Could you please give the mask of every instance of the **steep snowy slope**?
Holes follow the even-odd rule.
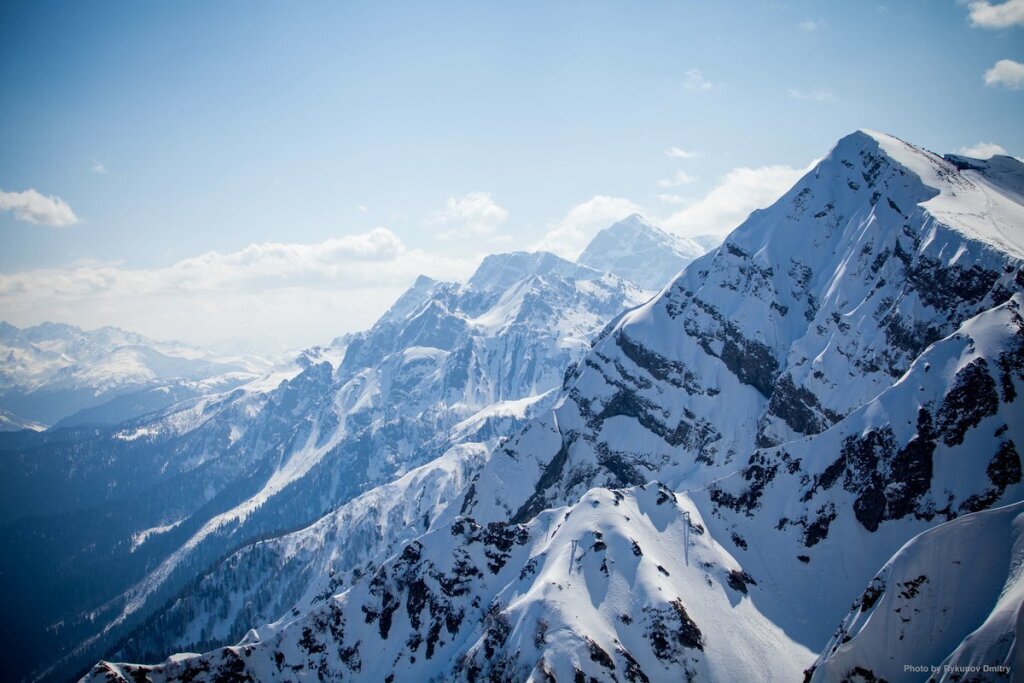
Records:
[[[896,682],[930,679],[937,681],[977,680],[1011,680],[1012,673],[1024,669],[1024,649],[1019,644],[1019,626],[1024,600],[1021,568],[1024,564],[1024,502],[971,514],[924,532],[906,544],[869,583],[813,668],[813,681],[837,680],[859,675]]]
[[[90,674],[97,680],[136,680],[144,674],[151,681],[207,680],[228,669],[248,680],[624,680],[629,681],[798,679],[800,663],[812,656],[757,612],[757,600],[766,593],[742,570],[734,557],[707,534],[698,512],[689,501],[653,484],[629,490],[592,490],[573,507],[548,510],[525,525],[494,523],[483,526],[466,517],[412,542],[366,580],[305,615],[250,632],[241,644],[204,656],[178,657],[163,665],[145,668],[101,663]]]
[[[635,283],[648,290],[658,291],[691,261],[704,254],[707,250],[694,241],[664,232],[648,222],[640,215],[634,214],[599,232],[576,261],[599,271],[611,272]]]
[[[879,133],[858,132],[841,140],[827,157],[771,208],[756,212],[716,250],[695,261],[653,300],[619,317],[568,376],[556,406],[517,430],[424,535],[321,609],[287,618],[231,649],[161,667],[159,676],[197,675],[204,681],[228,670],[258,676],[310,676],[323,671],[372,679],[391,671],[395,680],[424,680],[433,675],[472,680],[492,670],[561,680],[581,674],[603,680],[699,676],[717,680],[758,679],[760,662],[784,673],[807,667],[878,568],[911,537],[947,519],[1023,498],[1018,444],[1024,442],[1024,294],[1024,210],[1015,193],[1024,168],[953,163]],[[653,572],[672,584],[617,579],[624,553],[605,563],[611,585],[593,584],[563,607],[544,571],[555,558],[615,549],[605,538],[619,533],[642,543],[664,538],[675,558],[659,557]],[[657,479],[668,487],[659,497],[679,499],[704,534],[691,533],[690,545],[643,502],[613,524],[604,514],[621,489]],[[713,552],[707,578],[685,571],[687,550],[698,536]],[[562,535],[559,526],[579,518],[602,536]],[[646,608],[675,619],[668,631],[654,627]],[[368,626],[378,628],[374,646],[388,657],[367,657]],[[748,597],[715,603],[711,594],[734,595],[746,587]],[[748,653],[730,669],[723,652]],[[605,577],[598,554],[588,575]],[[130,671],[99,665],[95,675]],[[638,521],[650,520],[659,533],[644,532]],[[529,632],[543,618],[543,638]],[[681,648],[663,658],[665,642]],[[607,618],[613,609],[634,622]]]
[[[395,481],[373,489],[334,510],[309,527],[242,547],[190,584],[174,600],[129,636],[130,645],[113,650],[111,657],[123,658],[130,652],[141,658],[160,659],[170,651],[205,649],[235,641],[253,625],[270,622],[292,610],[306,611],[350,584],[410,541],[428,531],[446,504],[458,496],[489,455],[486,444],[471,442],[455,446],[434,461],[415,469]]]

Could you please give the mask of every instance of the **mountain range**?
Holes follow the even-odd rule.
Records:
[[[776,204],[755,212],[709,252],[632,216],[600,233],[575,263],[544,252],[490,255],[464,285],[420,278],[371,329],[305,352],[292,367],[223,391],[203,393],[113,425],[14,433],[0,437],[0,538],[4,613],[20,615],[3,627],[4,667],[14,679],[150,680],[377,680],[396,681],[926,680],[954,680],[975,665],[1008,678],[1024,656],[1016,644],[1024,489],[1018,446],[1024,434],[1024,165],[1012,158],[941,157],[885,134],[861,130],[844,138]],[[40,564],[53,569],[44,586],[32,568]]]
[[[1,507],[0,539],[19,551],[0,563],[0,572],[9,579],[5,608],[32,616],[8,627],[32,635],[18,656],[52,665],[33,674],[60,678],[125,639],[134,654],[162,652],[179,643],[212,646],[240,637],[252,623],[274,618],[314,582],[314,567],[281,575],[281,591],[261,579],[247,604],[203,610],[204,601],[227,597],[225,590],[206,591],[235,560],[225,550],[266,552],[277,535],[307,526],[321,517],[355,515],[368,497],[392,505],[400,500],[379,497],[392,482],[415,478],[424,463],[451,462],[451,472],[427,474],[436,484],[456,488],[504,435],[553,401],[567,368],[584,356],[592,340],[615,315],[644,301],[651,294],[624,278],[546,253],[517,252],[486,257],[465,285],[420,277],[368,331],[342,336],[327,346],[308,349],[268,374],[235,386],[217,387],[114,425],[68,421],[42,434],[17,433],[0,446],[9,453],[0,463],[8,493]],[[359,517],[368,530],[366,544],[349,543],[348,555],[384,558],[386,549],[428,521],[422,500],[399,522],[380,531],[374,517]],[[54,563],[54,584],[43,585],[17,559],[23,552]],[[622,232],[637,235],[633,220],[603,230],[604,237]],[[679,270],[681,257],[665,262],[664,280]],[[650,226],[654,240],[666,236]],[[186,622],[181,614],[200,614]]]
[[[7,431],[57,425],[112,424],[162,408],[184,399],[206,393],[234,388],[263,374],[272,364],[256,356],[225,357],[175,342],[157,342],[140,335],[109,327],[86,331],[75,326],[49,322],[23,329],[0,320],[0,417],[0,429]]]

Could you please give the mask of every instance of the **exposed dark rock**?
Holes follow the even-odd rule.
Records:
[[[757,507],[766,487],[776,477],[778,470],[778,464],[769,464],[762,458],[756,454],[752,458],[753,462],[743,469],[742,476],[749,484],[737,495],[727,492],[718,485],[712,484],[708,489],[712,501],[719,505],[753,516],[753,512]]]
[[[1022,478],[1021,462],[1013,441],[1004,441],[986,469],[987,474],[991,482],[1002,490],[1011,485],[1019,483]]]
[[[654,653],[660,660],[682,664],[686,656],[686,649],[703,650],[703,637],[701,631],[688,615],[680,599],[676,598],[667,607],[647,607],[644,611],[647,616],[649,625],[647,634]]]
[[[615,663],[611,656],[589,637],[583,636],[588,647],[590,659],[608,670],[615,670]]]
[[[727,577],[728,585],[735,590],[745,594],[748,592],[747,585],[756,585],[756,581],[746,572],[737,570],[729,570]]]
[[[966,512],[975,512],[991,507],[1001,498],[1007,487],[1020,482],[1022,474],[1020,458],[1012,441],[1006,441],[1001,443],[997,452],[986,468],[988,477],[993,486],[985,491],[971,496],[961,504],[961,509]]]
[[[864,667],[857,666],[848,671],[842,680],[842,683],[888,683],[886,679],[877,676],[870,670]]]
[[[903,598],[907,600],[911,599],[917,596],[921,585],[929,581],[925,575],[921,575],[916,578],[902,583],[897,583],[898,586],[902,586],[905,588],[898,594]]]
[[[621,647],[617,647],[617,653],[625,660],[626,664],[624,674],[627,680],[631,683],[649,683],[650,679],[643,671],[636,659],[626,650]]]
[[[977,426],[983,418],[993,414],[998,410],[999,402],[995,382],[988,370],[988,364],[984,358],[977,358],[963,368],[957,373],[954,385],[943,401],[937,414],[938,430],[943,437],[944,443],[949,446],[960,445],[967,430]]]
[[[872,486],[861,493],[854,502],[853,507],[856,518],[868,531],[874,532],[885,518],[885,509],[886,501],[885,496],[880,487]]]
[[[700,385],[697,377],[683,364],[669,359],[633,341],[623,332],[619,330],[615,337],[616,344],[631,361],[658,380],[686,390],[692,394],[699,393]]]
[[[862,595],[860,599],[860,610],[867,611],[871,609],[884,592],[885,588],[885,582],[876,576],[871,582]]]
[[[820,433],[843,417],[823,407],[815,394],[804,387],[796,387],[789,373],[784,373],[776,380],[766,413],[780,417],[791,429],[800,434],[810,435]],[[775,445],[762,442],[762,446]]]
[[[830,504],[819,509],[815,520],[805,525],[803,540],[804,547],[811,547],[827,537],[831,522],[835,520],[837,516],[834,506]]]
[[[530,520],[545,508],[545,495],[548,489],[554,485],[560,478],[568,458],[569,449],[576,437],[573,436],[563,438],[560,449],[546,466],[536,485],[534,493],[530,497],[519,509],[510,521],[516,525]]]
[[[893,458],[889,467],[891,484],[886,490],[887,505],[886,519],[899,519],[917,512],[920,499],[930,490],[933,473],[933,456],[935,445],[931,416],[926,409],[920,408],[918,412],[917,433]]]

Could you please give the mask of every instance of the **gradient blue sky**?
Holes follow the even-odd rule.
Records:
[[[89,327],[106,324],[207,344],[242,338],[257,348],[316,343],[369,324],[421,270],[436,277],[463,278],[483,253],[543,246],[572,257],[596,229],[635,209],[679,233],[722,232],[777,195],[840,137],[862,126],[882,130],[942,153],[991,142],[1011,154],[1024,155],[1024,91],[1013,63],[1024,62],[1024,2],[1014,0],[1005,8],[945,0],[907,0],[900,2],[580,2],[521,3],[119,2],[3,2],[0,15],[0,208],[0,317],[22,325],[55,318]]]

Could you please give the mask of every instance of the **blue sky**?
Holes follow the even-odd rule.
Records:
[[[0,254],[0,317],[22,325],[55,318],[89,327],[105,324],[206,344],[242,339],[261,349],[315,343],[369,324],[421,270],[441,278],[463,278],[484,252],[543,247],[573,257],[597,229],[636,209],[677,233],[723,232],[778,195],[840,137],[862,126],[882,130],[941,153],[978,146],[1024,156],[1024,0],[1003,3],[909,0],[901,2],[581,2],[509,3],[129,2],[3,3],[0,13]]]

